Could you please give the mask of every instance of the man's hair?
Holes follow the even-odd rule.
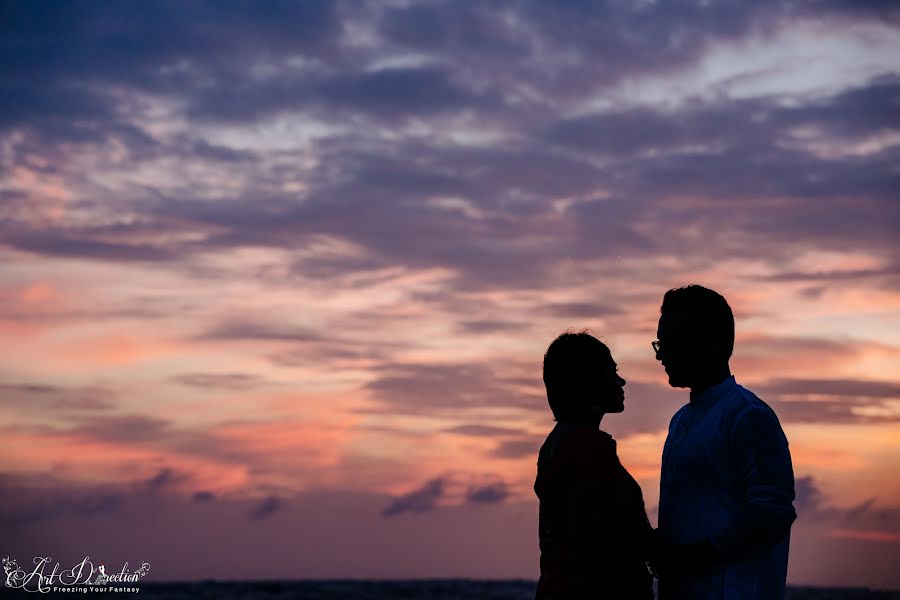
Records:
[[[733,352],[735,333],[735,324],[732,310],[723,296],[716,292],[703,286],[693,284],[684,287],[672,289],[665,293],[660,313],[677,312],[685,315],[696,332],[706,337],[714,344],[717,355],[727,361]]]
[[[543,363],[543,380],[546,387],[549,405],[556,419],[582,416],[588,411],[589,405],[584,402],[584,383],[587,375],[598,370],[598,363],[612,360],[609,349],[605,344],[586,332],[573,333],[567,332],[557,337],[550,345],[544,356]]]

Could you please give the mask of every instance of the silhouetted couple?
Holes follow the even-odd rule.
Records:
[[[539,501],[540,576],[537,600],[623,599],[634,600],[653,599],[652,574],[658,576],[660,600],[750,599],[773,600],[784,598],[790,527],[794,520],[794,480],[787,440],[772,408],[736,382],[728,367],[734,344],[734,317],[722,295],[694,284],[665,293],[653,349],[672,386],[690,388],[690,401],[672,417],[662,456],[658,530],[653,530],[647,517],[640,487],[620,463],[613,438],[598,428],[604,414],[624,411],[624,381],[607,346],[587,333],[566,333],[554,340],[544,356],[543,375],[550,408],[557,422],[540,450],[535,488]]]

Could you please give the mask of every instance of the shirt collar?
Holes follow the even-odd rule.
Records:
[[[719,383],[696,393],[692,391],[690,394],[690,402],[695,405],[704,404],[717,398],[724,394],[727,390],[731,389],[737,385],[734,376],[732,375],[723,380]]]

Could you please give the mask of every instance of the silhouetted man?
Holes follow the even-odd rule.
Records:
[[[660,487],[657,572],[661,600],[747,599],[774,600],[784,598],[790,527],[797,516],[793,507],[794,481],[788,443],[774,411],[754,394],[736,383],[728,366],[734,343],[734,317],[724,297],[702,286],[692,285],[668,291],[664,296],[654,349],[666,371],[671,387],[690,387],[690,401],[672,417],[663,453]]]

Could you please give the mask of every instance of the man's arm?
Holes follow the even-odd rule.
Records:
[[[747,408],[736,416],[731,437],[730,455],[743,489],[743,509],[729,528],[710,537],[710,541],[713,547],[721,556],[726,558],[751,552],[756,549],[776,543],[786,535],[797,516],[792,503],[794,499],[794,480],[790,454],[787,440],[775,414],[768,406],[757,404]]]

